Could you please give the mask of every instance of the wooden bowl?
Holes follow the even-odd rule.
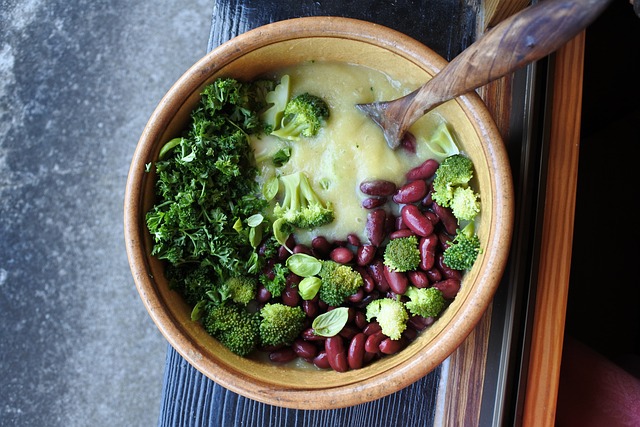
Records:
[[[510,169],[503,143],[488,111],[478,96],[471,94],[446,103],[438,108],[439,113],[449,121],[459,137],[462,150],[473,160],[483,209],[476,228],[485,248],[472,269],[465,275],[460,293],[442,316],[403,351],[375,362],[364,368],[343,373],[313,369],[290,368],[234,355],[206,333],[199,324],[190,320],[191,309],[177,293],[168,288],[161,262],[150,256],[152,243],[143,218],[154,202],[154,174],[145,172],[145,165],[154,162],[163,143],[180,133],[199,98],[200,89],[220,76],[230,76],[240,79],[251,79],[268,71],[310,60],[340,61],[364,65],[384,72],[414,89],[432,76],[446,64],[445,60],[420,43],[398,32],[375,24],[346,18],[312,17],[273,23],[248,32],[218,47],[195,64],[180,78],[161,101],[144,130],[133,156],[126,189],[124,220],[127,253],[137,289],[150,315],[170,344],[192,365],[212,380],[241,395],[273,405],[303,409],[329,409],[349,406],[373,400],[400,390],[432,371],[460,345],[480,319],[492,299],[506,264],[513,223],[513,199]]]

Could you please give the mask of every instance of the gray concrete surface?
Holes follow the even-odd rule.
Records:
[[[0,379],[0,426],[149,426],[157,424],[164,364],[167,344],[147,314],[135,288],[127,262],[123,236],[123,195],[129,163],[142,128],[166,89],[206,51],[213,0],[0,0]]]

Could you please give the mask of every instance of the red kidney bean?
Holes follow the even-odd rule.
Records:
[[[407,171],[406,178],[409,180],[417,180],[419,179],[426,180],[430,178],[434,175],[436,171],[440,164],[434,159],[428,159],[420,165],[415,167],[408,172]]]
[[[363,285],[361,289],[365,292],[363,293],[369,293],[375,289],[375,282],[368,272],[365,268],[359,266],[355,266],[354,269],[355,270],[360,274],[363,280]]]
[[[303,331],[300,336],[305,340],[308,341],[323,341],[327,338],[326,337],[318,335],[316,335],[313,329],[314,328],[308,328],[304,330]]]
[[[293,307],[297,306],[300,301],[300,296],[297,287],[292,284],[287,283],[283,292],[281,296],[282,302],[286,305]]]
[[[329,363],[326,351],[322,350],[321,349],[318,354],[313,360],[313,364],[317,367],[321,369],[328,369],[331,367]]]
[[[347,298],[349,302],[353,303],[357,303],[362,301],[364,297],[365,292],[364,288],[361,287],[357,292],[351,295]]]
[[[290,347],[286,347],[273,351],[269,353],[269,358],[272,362],[279,363],[286,363],[291,361],[295,359],[297,355],[294,350]]]
[[[373,209],[378,208],[386,204],[388,199],[385,197],[371,197],[364,199],[361,204],[361,206],[365,209],[369,210]]]
[[[311,243],[311,246],[314,252],[321,257],[326,257],[329,253],[333,247],[326,237],[322,236],[318,236],[314,238]]]
[[[444,230],[437,233],[438,239],[440,243],[440,247],[442,251],[446,250],[450,245],[453,238]]]
[[[354,324],[361,330],[363,330],[368,324],[365,313],[361,311],[356,311],[354,318]]]
[[[401,213],[404,224],[416,234],[425,237],[429,235],[433,232],[434,228],[433,224],[422,213],[417,206],[409,204],[401,208]]]
[[[458,270],[455,270],[451,268],[444,263],[444,259],[443,254],[438,254],[436,258],[436,266],[445,278],[451,278],[456,280],[461,281],[462,277],[462,272]]]
[[[292,347],[297,356],[306,359],[312,359],[317,356],[318,352],[318,347],[312,343],[308,341],[298,338],[293,343]]]
[[[404,294],[407,290],[409,283],[406,273],[391,270],[386,266],[384,266],[384,274],[390,288],[394,293],[399,295]]]
[[[424,214],[431,222],[434,226],[438,224],[440,222],[440,218],[434,213],[430,211],[425,211]]]
[[[401,338],[397,340],[393,340],[389,338],[382,340],[379,345],[379,350],[384,354],[390,355],[398,352],[403,349],[406,345],[406,341],[401,337]]]
[[[392,198],[395,203],[400,204],[414,203],[420,201],[427,194],[428,188],[426,183],[423,179],[409,182],[398,189],[395,193]]]
[[[346,264],[352,261],[354,257],[354,253],[346,247],[337,247],[332,250],[329,255],[332,260],[340,264]]]
[[[347,235],[347,241],[350,245],[355,246],[357,247],[361,245],[361,241],[358,235],[351,233]]]
[[[434,282],[433,287],[438,289],[442,292],[444,299],[454,299],[460,289],[461,281],[451,278],[449,278],[435,283]]]
[[[396,191],[396,184],[390,181],[379,179],[373,180],[366,180],[361,183],[359,187],[361,192],[367,195],[372,196],[384,197],[393,195]]]
[[[365,228],[367,236],[371,244],[375,246],[380,246],[383,242],[386,236],[385,229],[385,224],[387,215],[384,209],[380,208],[370,212],[367,216],[367,220]]]
[[[338,372],[345,372],[349,369],[347,359],[347,353],[344,345],[344,341],[340,335],[329,337],[325,340],[325,349],[330,367]]]
[[[363,327],[363,333],[368,336],[376,333],[381,331],[381,327],[377,321],[373,321],[373,322],[368,323],[364,329]]]
[[[367,336],[365,343],[365,351],[369,353],[378,353],[380,343],[388,337],[379,331]]]
[[[431,233],[431,235],[423,237],[419,240],[420,262],[419,267],[425,271],[432,269],[435,262],[436,249],[439,241],[437,235]]]
[[[426,273],[422,271],[409,271],[406,273],[409,280],[412,285],[418,288],[424,288],[428,287],[430,283]]]
[[[424,198],[422,199],[421,204],[426,207],[427,207],[431,206],[433,202],[432,193],[433,193],[431,188],[430,188]]]
[[[268,302],[271,298],[272,296],[270,292],[263,285],[259,285],[257,291],[256,296],[256,300],[260,303],[264,303]]]
[[[356,304],[357,307],[361,309],[365,309],[368,304],[374,300],[379,298],[380,293],[378,290],[374,289],[374,290],[367,294],[365,296],[362,301]]]
[[[293,249],[293,253],[300,253],[309,255],[313,255],[312,249],[305,245],[301,244],[296,244]]]
[[[409,237],[415,235],[413,231],[408,228],[404,228],[404,229],[397,230],[390,233],[388,237],[391,240],[399,238]]]
[[[282,245],[278,248],[278,252],[277,259],[280,261],[285,261],[290,255],[290,253],[286,245]],[[292,250],[295,245],[291,246]]]
[[[452,235],[455,235],[458,226],[458,222],[452,212],[450,208],[442,207],[435,202],[431,204],[431,208],[435,214],[439,217],[442,224],[447,232]]]
[[[409,327],[407,328],[406,328],[402,335],[403,339],[404,339],[408,342],[411,342],[417,338],[418,332],[417,330]]]
[[[416,330],[417,331],[421,331],[433,323],[433,318],[426,318],[422,316],[414,316],[410,317],[407,323],[408,327],[409,327]]]
[[[363,366],[364,362],[365,350],[365,344],[367,337],[364,333],[360,332],[352,337],[350,344],[348,349],[347,358],[348,365],[350,369],[359,369]]]
[[[398,216],[395,221],[395,230],[398,230],[407,229],[407,226],[403,223],[402,218],[402,216]]]
[[[377,259],[367,266],[369,272],[376,284],[376,289],[382,292],[387,292],[389,288],[389,285],[384,273],[384,265],[381,259]]]
[[[301,306],[307,317],[311,318],[312,319],[316,317],[319,313],[319,309],[318,302],[316,298],[315,298],[311,300],[302,300],[301,305]]]
[[[396,218],[393,214],[387,213],[386,219],[385,222],[385,234],[388,234],[387,235],[396,229],[395,227],[396,223]]]
[[[369,264],[374,258],[377,250],[376,246],[369,244],[359,245],[356,251],[356,261],[357,265],[361,266],[365,266]]]
[[[360,333],[360,330],[354,325],[345,325],[341,331],[340,330],[339,335],[348,340],[352,339],[356,334]]]
[[[427,276],[428,277],[430,282],[433,283],[442,280],[442,275],[440,271],[436,268],[433,268],[425,272]]]
[[[416,152],[416,146],[417,144],[415,136],[409,132],[406,132],[401,141],[401,142],[400,146],[407,151],[413,154],[417,153]]]

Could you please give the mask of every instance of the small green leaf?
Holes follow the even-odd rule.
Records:
[[[292,255],[287,259],[286,264],[290,271],[299,276],[304,277],[309,277],[314,276],[319,273],[322,266],[321,261],[312,256],[305,254],[301,253],[297,253]]]
[[[207,301],[205,300],[201,300],[196,304],[192,310],[191,315],[191,320],[193,321],[197,321],[203,317],[204,313],[204,308],[207,303]]]
[[[262,189],[262,194],[266,201],[270,201],[275,198],[278,192],[279,188],[279,179],[275,176],[266,181]]]
[[[273,224],[273,233],[276,240],[279,244],[286,246],[286,241],[289,237],[289,233],[284,232],[284,226],[287,222],[282,218],[278,218]]]
[[[337,335],[347,323],[349,315],[347,307],[339,307],[320,315],[315,318],[312,324],[312,328],[315,334],[324,337],[331,337]]]
[[[178,137],[178,138],[171,139],[171,140],[164,144],[159,153],[159,159],[163,159],[171,150],[181,143],[182,139],[182,138]]]
[[[251,245],[253,248],[257,248],[260,243],[262,239],[263,234],[261,225],[255,227],[251,227],[249,231],[249,241]]]
[[[242,221],[238,218],[235,222],[233,226],[233,229],[239,233],[243,230]]]
[[[322,283],[320,278],[313,276],[303,278],[298,285],[298,292],[302,299],[306,300],[310,300],[314,298],[318,292]]]
[[[262,223],[264,219],[263,215],[258,213],[253,215],[248,218],[247,219],[247,225],[250,227],[256,227]]]

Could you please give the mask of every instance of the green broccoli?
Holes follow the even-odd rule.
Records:
[[[444,207],[449,207],[453,198],[455,189],[461,186],[466,187],[473,176],[473,165],[470,159],[460,154],[456,154],[448,157],[442,162],[436,171],[433,183],[433,188],[432,197],[435,202]]]
[[[165,274],[169,283],[170,288],[181,293],[188,304],[193,305],[204,299],[207,293],[214,291],[216,287],[215,281],[217,276],[215,274],[213,269],[207,266],[200,266],[194,267],[189,265],[176,266],[169,264],[166,267]]]
[[[417,288],[410,285],[404,295],[409,298],[409,301],[405,302],[405,306],[411,314],[424,317],[436,317],[441,313],[445,306],[445,300],[442,293],[439,289],[433,287],[427,288]]]
[[[257,286],[256,279],[248,276],[240,276],[227,279],[221,287],[220,292],[223,296],[223,300],[229,298],[236,303],[245,305],[255,298]]]
[[[390,240],[385,249],[384,254],[384,264],[391,270],[401,272],[416,270],[418,268],[421,259],[418,247],[418,241],[416,236],[410,236]]]
[[[480,207],[479,196],[469,187],[456,187],[453,191],[453,196],[450,201],[450,205],[453,215],[459,220],[473,220],[480,211]]]
[[[284,195],[282,203],[277,203],[274,208],[273,212],[276,218],[282,218],[288,223],[296,227],[306,229],[313,229],[332,222],[334,218],[334,214],[333,209],[330,203],[324,204],[312,188],[306,175],[301,172],[297,172],[292,174],[280,177],[280,180],[284,187]]]
[[[208,305],[208,310],[202,321],[204,328],[210,335],[219,340],[221,344],[237,355],[245,356],[252,352],[260,344],[260,319],[257,313],[250,312],[243,306],[229,302],[217,305],[213,304]]]
[[[286,278],[289,273],[289,270],[284,264],[276,263],[271,270],[272,275],[262,274],[258,277],[260,281],[266,290],[268,290],[273,298],[277,298],[281,296],[286,286]]]
[[[306,316],[301,307],[297,306],[293,307],[280,303],[268,303],[259,312],[262,319],[259,327],[261,344],[267,346],[291,345],[296,338],[302,331],[305,327],[305,322]]]
[[[304,93],[294,97],[287,103],[281,123],[280,127],[272,132],[272,134],[285,139],[294,140],[299,140],[301,136],[308,137],[315,136],[323,125],[324,121],[329,117],[329,107],[323,99],[317,96],[308,93]]]
[[[383,298],[372,301],[366,306],[366,317],[368,322],[375,318],[380,326],[383,334],[394,340],[400,339],[402,334],[406,329],[409,316],[404,304],[399,300],[392,298]]]
[[[355,293],[364,285],[364,281],[361,275],[348,265],[340,264],[330,260],[322,261],[322,266],[318,275],[322,281],[319,293],[319,298],[323,301],[331,306],[339,306],[345,302],[346,298]]]
[[[457,154],[459,154],[459,150],[446,122],[441,122],[429,139],[425,141],[427,146],[434,154],[443,158]]]
[[[475,231],[475,226],[472,221],[463,228],[457,230],[457,233],[450,245],[443,253],[443,260],[444,264],[453,269],[458,270],[467,270],[471,268],[481,251],[481,245],[480,240]]]
[[[266,94],[266,102],[271,105],[265,111],[261,113],[261,118],[265,124],[265,132],[270,133],[277,129],[281,122],[283,114],[290,96],[290,79],[288,75],[283,75],[274,89]]]

